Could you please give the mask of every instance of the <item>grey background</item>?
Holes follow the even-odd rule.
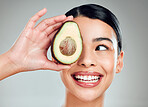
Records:
[[[45,18],[63,14],[67,11],[73,7],[83,4],[90,3],[96,3],[104,6],[108,8],[117,16],[120,21],[122,29],[123,35],[123,49],[125,53],[124,62],[124,67],[121,73],[117,74],[110,88],[107,90],[105,100],[105,107],[148,107],[148,82],[147,75],[148,77],[147,65],[148,53],[147,49],[148,31],[148,0],[27,0],[0,0],[0,54],[6,52],[13,44],[18,37],[21,32],[31,16],[32,16],[38,11],[45,7],[48,11],[47,13],[40,21]],[[10,77],[0,82],[0,107],[60,107],[64,103],[65,91],[64,85],[61,81],[59,73],[54,71],[38,71],[32,72],[20,73]],[[50,52],[49,55],[50,58]]]

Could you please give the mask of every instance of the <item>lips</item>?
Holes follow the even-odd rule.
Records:
[[[103,77],[103,75],[97,72],[89,71],[78,71],[80,72],[76,72],[71,75],[73,78],[76,84],[82,87],[87,88],[91,88],[97,86],[101,81]]]

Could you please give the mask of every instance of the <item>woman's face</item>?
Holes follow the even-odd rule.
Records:
[[[72,64],[70,69],[62,70],[61,75],[62,80],[66,87],[67,91],[68,91],[76,97],[84,101],[91,101],[99,97],[104,94],[105,90],[109,87],[114,77],[116,71],[117,72],[118,72],[117,67],[118,69],[118,64],[117,45],[117,41],[115,33],[113,29],[107,24],[100,20],[96,19],[92,19],[85,17],[80,17],[74,18],[74,20],[79,26],[80,31],[83,39],[83,48],[82,53],[80,57],[76,62]]]

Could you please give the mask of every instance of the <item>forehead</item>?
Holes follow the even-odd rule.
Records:
[[[110,38],[112,40],[116,39],[116,36],[114,31],[111,26],[110,26],[102,21],[98,19],[91,19],[83,16],[79,16],[79,17],[74,18],[74,20],[79,26],[81,33],[81,34],[84,40],[85,39],[90,39],[88,40],[100,37]]]

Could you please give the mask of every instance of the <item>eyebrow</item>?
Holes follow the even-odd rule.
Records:
[[[106,40],[112,43],[113,45],[113,41],[110,39],[108,38],[101,37],[97,38],[94,38],[92,41],[94,42]]]

